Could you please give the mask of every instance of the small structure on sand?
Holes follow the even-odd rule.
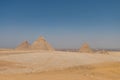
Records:
[[[104,54],[109,54],[109,52],[108,51],[103,49],[103,50],[98,51],[95,53]]]

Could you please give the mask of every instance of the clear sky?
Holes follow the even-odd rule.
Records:
[[[35,40],[40,36],[44,36],[49,43],[54,47],[57,48],[78,48],[80,47],[82,43],[87,42],[91,45],[92,48],[103,48],[120,49],[120,0],[0,0],[0,48],[13,48],[17,46],[20,43],[25,40],[27,40],[31,43]]]

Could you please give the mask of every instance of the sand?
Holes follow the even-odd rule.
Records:
[[[56,71],[51,71],[47,72],[35,73],[23,74],[25,73],[19,74],[9,74],[5,75],[1,74],[0,77],[1,80],[68,80],[66,79],[71,80],[120,80],[120,75],[119,77],[120,71],[120,63],[118,62],[114,63],[107,63],[107,64],[105,63],[93,65],[82,66],[76,67],[71,68],[59,71],[60,70]]]
[[[66,79],[71,80],[120,80],[120,52],[110,52],[110,54],[109,55],[103,54],[91,54],[87,53],[71,52],[53,51],[52,52],[44,51],[11,51],[6,54],[3,54],[3,50],[2,53],[0,51],[0,80],[68,80]],[[4,51],[4,53],[6,52],[8,51]]]

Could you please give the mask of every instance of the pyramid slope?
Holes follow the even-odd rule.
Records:
[[[93,51],[92,50],[87,43],[84,43],[80,49],[80,52],[88,53],[92,53]]]
[[[39,37],[36,41],[35,40],[31,46],[32,49],[39,50],[54,50],[46,40],[41,36],[42,37]]]
[[[22,42],[17,48],[16,46],[16,49],[21,50],[23,50],[30,49],[30,45],[28,41],[26,41]]]

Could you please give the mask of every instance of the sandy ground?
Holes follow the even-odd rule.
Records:
[[[104,54],[90,54],[86,53],[68,52],[64,52],[56,51],[52,52],[40,51],[13,51],[6,53],[8,54],[3,54],[3,50],[0,55],[0,80],[68,80],[66,79],[71,80],[120,80],[120,52],[112,52],[108,55]]]
[[[33,73],[23,74],[25,73],[19,74],[9,74],[5,75],[1,74],[0,76],[0,80],[120,80],[120,63],[118,62],[114,63],[105,63],[93,65],[82,66],[76,67],[71,68],[59,71],[60,70],[56,71],[43,72],[39,73]]]

